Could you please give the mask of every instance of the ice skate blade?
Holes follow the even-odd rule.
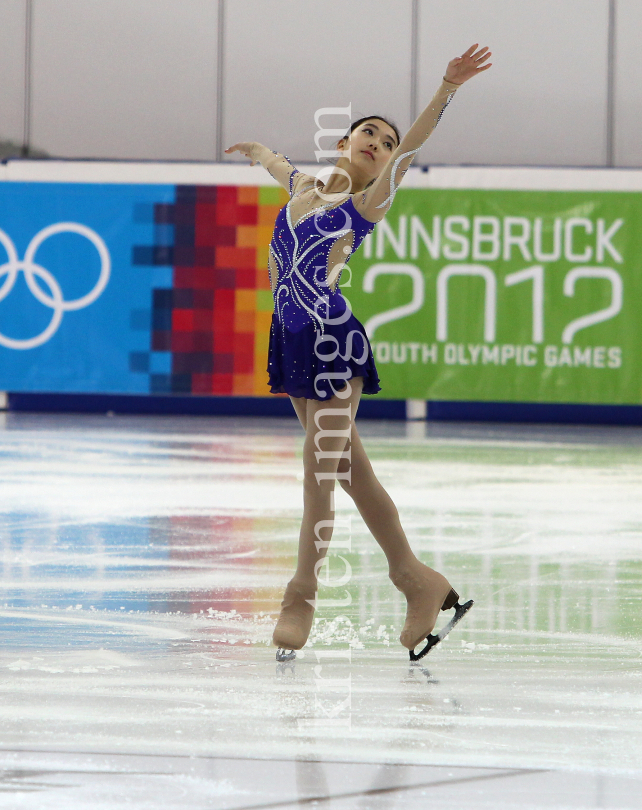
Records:
[[[284,662],[294,660],[296,657],[296,650],[287,650],[283,648],[278,648],[276,654],[276,662]]]
[[[430,650],[445,638],[455,626],[475,603],[471,600],[462,605],[458,603],[454,606],[455,614],[448,624],[443,627],[437,634],[431,634],[427,636],[425,646],[419,653],[415,653],[412,649],[409,653],[411,662],[417,661],[427,655]]]

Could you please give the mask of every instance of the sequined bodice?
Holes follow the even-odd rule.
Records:
[[[275,311],[282,328],[297,332],[311,322],[324,334],[324,323],[343,317],[348,305],[338,286],[342,268],[370,231],[374,230],[374,223],[364,219],[349,197],[338,205],[317,207],[308,212],[293,224],[291,206],[292,198],[278,214],[270,247],[271,262],[278,275],[276,280],[270,278],[275,306]],[[346,240],[341,262],[335,267],[329,267],[330,254],[334,245],[341,239]],[[352,245],[345,239],[351,236]]]

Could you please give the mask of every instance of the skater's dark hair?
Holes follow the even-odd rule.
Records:
[[[397,139],[397,147],[401,140],[400,133],[396,125],[385,117],[380,115],[370,115],[361,118],[351,124],[350,128],[342,138],[348,138],[351,133],[360,125],[367,121],[375,119],[383,121],[390,126],[393,130]]]

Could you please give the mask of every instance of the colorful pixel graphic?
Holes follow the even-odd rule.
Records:
[[[269,245],[277,213],[288,200],[288,194],[282,188],[247,186],[177,186],[174,204],[154,204],[155,245],[134,248],[133,264],[138,265],[172,265],[172,286],[152,289],[151,342],[149,354],[139,352],[129,361],[149,374],[150,393],[268,396],[267,351],[273,304],[267,268]]]

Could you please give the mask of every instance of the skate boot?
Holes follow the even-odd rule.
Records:
[[[400,636],[400,643],[410,651],[410,658],[413,662],[424,656],[447,635],[473,604],[472,600],[463,605],[459,605],[459,595],[453,590],[445,577],[417,560],[412,565],[389,574],[393,583],[407,598],[407,611],[405,624]],[[437,635],[431,635],[441,609],[445,611],[455,607],[455,615],[447,625]],[[415,647],[426,638],[427,644],[418,654],[414,652]]]
[[[307,641],[311,628],[315,609],[316,589],[312,587],[300,584],[292,580],[287,584],[281,607],[281,612],[273,634],[273,643],[279,648],[276,655],[277,661],[287,661],[295,658],[295,650],[301,649]]]

